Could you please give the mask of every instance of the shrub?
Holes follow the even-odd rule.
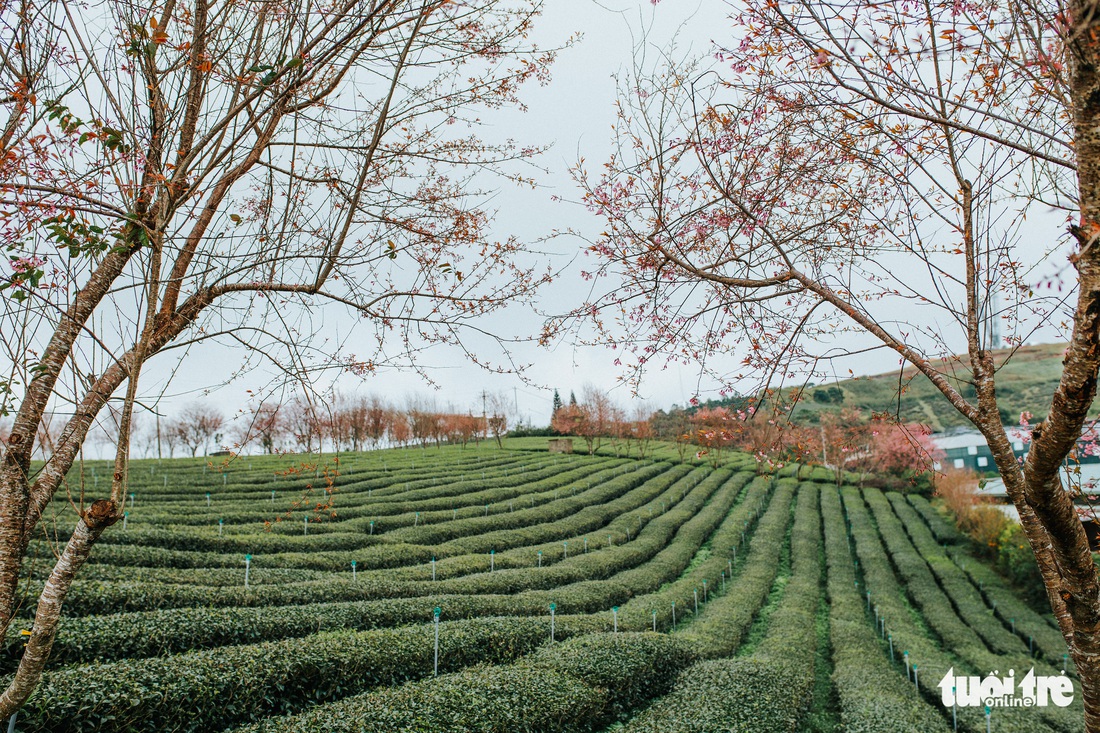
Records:
[[[580,733],[599,729],[617,718],[627,707],[665,692],[679,670],[694,658],[690,648],[678,640],[655,634],[602,634],[599,638],[581,637],[540,651],[523,661],[505,667],[479,668],[363,695],[332,704],[319,706],[301,715],[272,719],[241,729],[236,733],[391,733],[395,731],[471,731],[499,733]]]
[[[48,731],[54,733],[103,730],[148,731],[208,731],[256,720],[268,715],[285,715],[315,704],[348,696],[378,685],[395,685],[433,673],[433,630],[431,624],[371,632],[327,632],[314,635],[307,643],[291,640],[181,654],[167,659],[147,659],[73,668],[47,673],[20,715],[20,729],[27,732]],[[483,619],[440,624],[440,666],[449,672],[480,662],[507,662],[529,652],[550,639],[548,619]]]

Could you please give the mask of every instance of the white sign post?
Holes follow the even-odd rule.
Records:
[[[434,660],[433,675],[438,676],[439,654],[439,624],[441,612],[441,607],[435,607],[433,615],[434,623]]]

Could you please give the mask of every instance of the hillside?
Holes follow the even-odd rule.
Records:
[[[837,485],[820,467],[799,481],[794,466],[764,477],[752,457],[733,453],[721,469],[668,461],[506,450],[484,443],[478,448],[404,449],[342,454],[338,474],[314,468],[306,456],[252,456],[214,466],[200,459],[134,461],[126,520],[105,533],[70,590],[47,672],[17,721],[23,733],[390,733],[394,731],[570,733],[683,733],[706,730],[895,733],[949,733],[952,709],[940,704],[938,683],[949,670],[968,675],[1012,667],[1050,676],[1062,668],[1066,646],[1050,615],[1033,611],[921,497]],[[1083,732],[1080,687],[1071,707],[1014,707],[993,719],[997,733]],[[53,563],[53,542],[34,539],[23,581],[36,590]],[[4,640],[0,666],[10,674],[21,652],[30,609],[24,609]],[[979,708],[958,708],[958,731],[984,733],[987,721]],[[73,508],[64,498],[55,506],[59,533],[73,525]],[[90,485],[111,469],[107,462],[88,462],[84,477]]]
[[[832,384],[818,385],[807,390],[797,412],[803,417],[813,420],[816,413],[850,407],[856,407],[866,412],[899,412],[904,422],[920,422],[937,431],[968,424],[923,374],[908,365],[900,374],[896,372],[845,380]],[[998,364],[997,389],[998,400],[1002,408],[1002,418],[1006,423],[1016,424],[1022,411],[1030,411],[1039,419],[1044,415],[1062,370],[1061,358],[1066,344],[1043,344],[996,351],[995,357]],[[965,354],[941,361],[941,368],[948,372],[952,363],[961,375],[965,373]],[[955,380],[965,396],[974,396],[973,386],[962,380]],[[903,390],[900,401],[898,397],[899,383]]]

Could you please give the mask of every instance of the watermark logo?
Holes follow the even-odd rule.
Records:
[[[996,707],[1021,707],[1046,706],[1051,703],[1062,708],[1072,704],[1074,694],[1072,681],[1066,676],[1064,670],[1060,676],[1035,675],[1033,667],[1017,684],[1014,670],[1010,670],[1006,676],[998,676],[999,672],[995,670],[985,677],[971,676],[956,676],[951,667],[938,685],[944,706],[975,707],[981,706]]]

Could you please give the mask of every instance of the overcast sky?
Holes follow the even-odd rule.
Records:
[[[553,145],[539,163],[547,170],[537,189],[500,188],[489,204],[498,212],[493,231],[500,240],[513,235],[531,243],[556,231],[571,229],[594,238],[602,223],[574,202],[580,196],[568,172],[581,156],[597,165],[609,155],[617,85],[614,76],[631,70],[637,48],[648,48],[648,55],[675,45],[680,58],[708,53],[716,34],[729,28],[723,3],[667,2],[654,6],[647,0],[552,0],[536,27],[535,40],[542,47],[555,47],[578,33],[582,37],[557,57],[550,85],[528,87],[523,94],[527,112],[507,111],[481,116],[487,125],[478,132],[488,139],[514,138],[525,145]],[[609,390],[624,404],[632,399],[625,388],[615,388],[620,371],[612,364],[616,355],[602,348],[581,348],[567,341],[545,348],[523,343],[512,349],[517,363],[530,364],[526,382],[512,375],[490,374],[464,360],[456,351],[429,351],[421,362],[439,388],[434,389],[412,372],[384,371],[363,381],[350,375],[340,383],[341,391],[380,394],[399,404],[411,394],[433,395],[441,405],[464,409],[480,405],[482,391],[507,393],[518,406],[518,414],[527,422],[539,425],[548,423],[553,389],[558,388],[565,398],[588,382]],[[210,391],[219,374],[228,374],[240,368],[241,352],[210,344],[195,348],[172,378],[160,407],[166,414],[193,400],[215,400],[228,415],[247,406],[249,389],[260,388],[270,377],[260,363],[227,386]],[[560,277],[541,294],[542,309],[559,312],[582,301],[588,291],[580,276],[584,238],[566,235],[555,237],[543,247],[555,269],[565,268]],[[644,395],[655,408],[684,402],[699,390],[695,369],[680,368],[655,372],[644,386]],[[510,336],[537,336],[544,319],[534,312],[514,308],[491,319],[494,329]],[[166,355],[143,376],[144,391],[163,386],[176,358]],[[345,323],[325,323],[325,327],[350,335],[350,352],[360,334],[351,320]]]
[[[541,163],[548,171],[537,190],[501,189],[490,203],[498,212],[494,230],[498,239],[514,235],[525,241],[536,241],[556,230],[573,229],[584,236],[558,236],[545,245],[555,267],[566,267],[561,277],[540,295],[543,309],[558,312],[584,301],[588,286],[580,277],[585,239],[599,234],[601,222],[573,202],[580,196],[567,171],[583,156],[595,169],[609,156],[616,91],[615,75],[630,71],[639,48],[651,63],[675,41],[674,58],[710,54],[713,42],[729,44],[733,31],[726,3],[669,1],[655,6],[648,0],[552,0],[538,24],[536,36],[542,47],[556,46],[577,32],[584,35],[574,46],[560,53],[549,86],[528,88],[523,96],[528,108],[525,114],[509,111],[485,117],[487,127],[479,132],[487,138],[515,138],[523,144],[553,144]],[[440,389],[432,390],[418,374],[386,370],[363,381],[349,375],[339,388],[348,393],[376,393],[400,404],[411,393],[433,394],[441,405],[465,409],[480,405],[482,391],[504,392],[514,399],[523,420],[540,426],[548,423],[553,388],[559,388],[564,398],[588,382],[609,391],[623,405],[632,399],[626,387],[615,388],[620,371],[614,365],[615,354],[601,348],[583,348],[567,341],[543,348],[528,343],[513,350],[517,362],[531,364],[526,382],[510,375],[488,374],[453,352],[430,352],[422,362]],[[239,367],[241,356],[225,347],[204,346],[175,376],[161,406],[167,413],[193,399],[215,399],[228,415],[247,406],[248,390],[264,383],[262,369],[210,394],[206,392],[217,364],[227,373]],[[684,403],[694,395],[713,398],[717,385],[699,381],[697,370],[688,366],[650,369],[641,394],[654,409]],[[490,321],[494,328],[513,335],[537,334],[543,322],[538,314],[514,309]],[[898,367],[897,357],[881,351],[838,366],[838,377],[847,377],[849,367],[857,374],[878,373]],[[347,324],[324,324],[351,334],[351,344],[359,335]]]

